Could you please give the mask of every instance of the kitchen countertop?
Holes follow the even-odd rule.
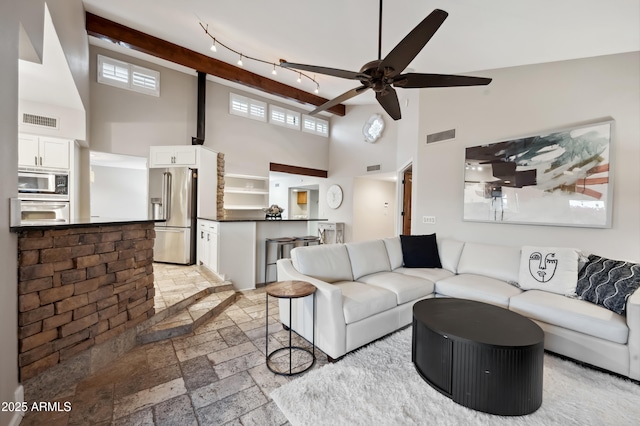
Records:
[[[198,217],[198,219],[211,221],[218,222],[267,222],[271,223],[272,222],[276,223],[287,222],[299,222],[320,221],[326,221],[329,219],[280,219],[276,220],[268,219],[248,219],[244,218],[232,219],[217,219],[205,217]]]
[[[91,217],[89,218],[79,218],[67,223],[49,223],[43,222],[39,223],[35,222],[32,224],[23,224],[9,227],[11,232],[18,232],[32,230],[39,230],[62,229],[89,227],[103,225],[122,225],[139,223],[162,222],[165,220],[147,219],[136,219],[114,218]]]

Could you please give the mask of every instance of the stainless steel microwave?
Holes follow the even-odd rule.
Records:
[[[30,170],[19,168],[18,177],[18,186],[19,198],[27,200],[31,199],[36,200],[48,199],[46,200],[69,200],[69,176],[67,172],[63,171]]]

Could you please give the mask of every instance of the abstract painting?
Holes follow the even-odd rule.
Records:
[[[612,188],[610,166],[610,152],[612,120],[539,135],[466,148],[464,180],[464,220],[475,221],[606,228],[611,226]]]

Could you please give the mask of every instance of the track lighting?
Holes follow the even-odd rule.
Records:
[[[208,29],[208,25],[200,21],[199,24],[206,34],[211,38],[212,42],[210,49],[213,52],[217,52],[218,45],[231,52],[240,56],[237,62],[237,66],[242,67],[244,66],[243,59],[247,59],[272,66],[271,74],[275,76],[278,75],[278,71],[276,70],[276,66],[281,67],[277,63],[246,55],[230,47],[219,40],[210,33]],[[284,69],[298,74],[297,81],[298,83],[302,83],[302,79],[303,77],[313,82],[316,86],[314,90],[315,94],[319,93],[319,84],[316,80],[314,75],[313,77],[303,72],[286,68],[282,68]],[[283,59],[280,59],[280,62],[287,62]]]

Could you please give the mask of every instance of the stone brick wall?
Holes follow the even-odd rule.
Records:
[[[223,153],[218,153],[217,162],[217,203],[216,210],[217,219],[224,219],[224,194],[225,180],[224,176],[225,172],[225,158]]]
[[[28,230],[19,233],[18,250],[18,295],[19,313],[18,324],[20,381],[24,381],[69,358],[93,346],[103,342],[142,322],[154,314],[153,249],[155,234],[153,222],[121,225],[104,225],[88,227],[47,230]]]

